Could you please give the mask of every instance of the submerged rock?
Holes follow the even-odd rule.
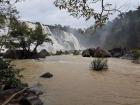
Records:
[[[52,74],[48,72],[44,74],[39,77],[46,78],[52,78],[53,76],[53,74]]]

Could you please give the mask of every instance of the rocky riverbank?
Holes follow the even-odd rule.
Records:
[[[39,96],[43,94],[43,93],[40,89],[40,85],[38,84],[32,87],[27,87],[27,86],[23,88],[14,88],[3,90],[1,88],[0,93],[0,105],[43,105],[43,103],[39,97]]]

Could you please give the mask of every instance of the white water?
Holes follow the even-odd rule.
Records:
[[[66,32],[66,31],[61,30],[57,31],[59,30],[53,30],[55,31],[52,33],[51,31],[47,25],[42,25],[43,30],[44,34],[48,34],[48,37],[52,40],[53,44],[53,45],[49,43],[46,43],[46,42],[42,44],[42,45],[38,47],[38,51],[42,51],[40,50],[45,49],[50,52],[55,52],[61,50],[63,51],[68,50],[79,50],[81,49],[78,39],[71,33]],[[36,24],[30,22],[26,22],[26,24],[27,24],[29,28],[35,29],[36,25]],[[5,30],[0,30],[0,35],[6,35],[8,31],[7,30],[9,29],[5,28]],[[54,33],[56,34],[52,34]]]
[[[39,45],[38,51],[43,50],[41,49],[45,49],[50,52],[55,52],[59,50],[64,50],[62,51],[67,50],[80,50],[80,45],[78,39],[71,33],[66,32],[61,30],[60,29],[58,33],[58,30],[54,30],[56,31],[52,33],[48,26],[46,25],[42,25],[43,30],[44,34],[48,34],[48,37],[52,40],[53,44],[53,45],[49,43],[45,43],[47,42],[43,43],[40,47]],[[27,25],[32,28],[35,29],[35,24],[28,22],[27,21]],[[54,33],[56,34],[53,34]]]

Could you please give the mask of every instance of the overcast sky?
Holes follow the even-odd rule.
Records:
[[[94,20],[92,19],[88,20],[90,21],[86,21],[83,19],[78,19],[74,18],[67,13],[68,12],[62,11],[61,11],[53,5],[54,0],[25,0],[24,2],[20,3],[17,4],[17,8],[20,12],[21,20],[36,22],[40,22],[45,24],[50,25],[58,24],[65,25],[78,28],[85,28],[90,26],[94,24]],[[140,0],[106,0],[112,3],[118,7],[116,8],[122,7],[121,10],[123,11],[127,11],[131,9],[135,9],[139,4],[140,6]],[[114,15],[109,18],[112,19],[118,14],[114,14]],[[97,7],[99,7],[98,4]]]

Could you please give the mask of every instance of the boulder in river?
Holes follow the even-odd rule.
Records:
[[[83,57],[90,57],[89,49],[87,49],[83,51],[82,54]]]
[[[106,50],[102,48],[98,47],[97,47],[94,54],[94,57],[111,57],[111,54]]]
[[[90,48],[88,49],[90,56],[94,57],[96,49],[94,48]]]
[[[48,72],[44,74],[39,77],[46,78],[52,78],[53,76],[53,74],[52,74]]]
[[[98,47],[96,49],[94,48],[90,48],[83,51],[82,54],[83,57],[111,57],[111,56],[110,52],[102,48]]]
[[[115,48],[108,51],[111,53],[112,57],[121,57],[125,55],[127,51],[126,49],[119,48]]]

